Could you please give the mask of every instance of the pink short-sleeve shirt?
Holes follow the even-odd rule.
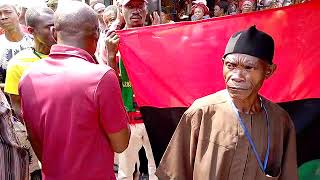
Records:
[[[113,168],[114,153],[107,138],[107,134],[118,132],[128,126],[128,118],[121,97],[121,93],[118,80],[114,71],[109,67],[96,64],[93,58],[85,51],[81,49],[64,45],[54,45],[51,49],[49,57],[34,64],[26,73],[22,78],[19,85],[19,92],[21,97],[23,117],[27,127],[34,148],[41,156],[43,176],[45,180],[104,180],[115,179]]]

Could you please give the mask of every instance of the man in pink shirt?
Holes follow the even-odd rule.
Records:
[[[130,134],[126,112],[123,104],[118,80],[115,72],[109,66],[101,66],[92,58],[96,49],[96,45],[99,37],[98,20],[96,13],[86,4],[75,1],[68,1],[57,9],[54,19],[54,35],[57,39],[57,45],[52,46],[49,57],[34,64],[21,79],[19,86],[19,92],[21,96],[22,115],[27,128],[32,146],[42,165],[42,172],[44,180],[104,180],[115,179],[113,167],[114,152],[123,152],[128,145]]]

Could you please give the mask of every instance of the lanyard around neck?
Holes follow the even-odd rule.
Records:
[[[255,143],[254,143],[252,138],[249,132],[244,123],[243,119],[242,119],[238,110],[233,102],[230,97],[229,101],[238,119],[241,126],[244,131],[245,135],[247,138],[250,144],[256,158],[258,162],[258,164],[261,170],[265,173],[266,173],[266,170],[269,156],[270,150],[270,126],[269,117],[266,108],[263,103],[261,97],[260,99],[262,108],[265,113],[265,118],[267,125],[267,150],[265,156],[264,162],[262,164],[262,160],[260,158],[256,149]]]
[[[40,59],[42,59],[42,57],[38,54],[34,48],[32,48],[33,52],[34,56],[35,55]]]

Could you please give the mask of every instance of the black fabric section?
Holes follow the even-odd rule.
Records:
[[[297,134],[297,152],[298,164],[299,166],[304,163],[313,159],[320,159],[320,145],[319,141],[320,135],[320,99],[308,99],[304,100],[282,103],[278,104],[281,106],[288,112],[294,122]],[[184,112],[188,108],[164,108],[146,107],[142,107],[141,110],[150,141],[154,156],[157,167],[161,159],[178,123],[180,119]]]
[[[295,125],[297,136],[297,146],[298,164],[299,166],[308,161],[316,159],[320,159],[320,145],[319,141],[320,133],[320,99],[307,99],[303,100],[282,103],[279,104],[289,113]]]
[[[42,180],[42,177],[41,170],[37,170],[31,173],[31,180]]]
[[[265,61],[269,64],[272,64],[272,60],[274,55],[274,42],[273,38],[269,35],[263,32],[256,29],[255,26],[251,26],[248,30],[242,31],[240,36],[238,40],[237,38],[239,37],[233,35],[230,39],[227,45],[226,50],[224,57],[231,53],[238,53],[245,54],[260,58],[260,59]],[[236,41],[236,43],[234,43],[234,38]],[[237,31],[236,35],[240,33],[238,32]]]
[[[152,149],[157,168],[159,164],[161,159],[172,136],[181,117],[187,108],[165,108],[145,107],[141,107],[140,109],[146,128]]]

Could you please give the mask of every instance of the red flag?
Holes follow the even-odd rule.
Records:
[[[246,29],[252,25],[256,25],[258,29],[267,32],[274,38],[276,46],[274,61],[278,68],[275,74],[265,82],[261,94],[275,102],[281,102],[320,97],[320,68],[320,43],[319,39],[320,25],[320,1],[312,1],[307,3],[276,9],[206,20],[198,22],[189,22],[140,28],[131,30],[120,31],[120,51],[135,93],[136,99],[140,106],[169,107],[181,107],[190,106],[195,99],[215,92],[225,88],[222,73],[222,58],[227,41],[233,33]]]

